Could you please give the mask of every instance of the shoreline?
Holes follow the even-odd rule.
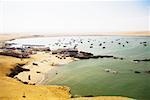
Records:
[[[34,37],[38,36],[36,37],[41,36],[49,36],[47,35],[52,36],[63,36],[63,35],[65,36],[70,35],[68,36],[76,35],[80,36],[81,35],[85,35],[83,36],[90,35],[111,35],[109,36],[114,35],[143,35],[147,36],[150,35],[150,31],[122,31],[114,32],[116,31],[112,32],[102,32],[94,31],[96,32],[92,31],[90,32],[9,32],[5,33],[7,32],[3,33],[0,33],[0,37],[2,34],[2,36],[7,35],[7,37],[11,35],[13,35],[13,37],[16,36],[14,37],[18,37],[22,36],[23,37],[36,36]]]
[[[67,33],[61,32],[57,32],[51,33],[51,32],[43,34],[42,35],[38,33],[37,34],[29,33],[25,34],[27,33],[13,33],[15,34],[11,33],[4,33],[2,34],[1,32],[0,37],[0,42],[4,42],[9,41],[16,39],[28,38],[32,38],[47,37],[52,37],[67,36],[140,36],[144,37],[146,36],[150,36],[150,32],[148,31],[144,31],[146,32],[140,31],[142,32],[65,32]],[[56,36],[56,33],[59,33],[59,35],[57,34]],[[79,34],[74,34],[76,33],[81,33]],[[68,34],[69,33],[71,34]]]
[[[32,58],[21,60],[18,58],[7,56],[1,56],[0,54],[0,62],[1,60],[0,67],[0,89],[4,91],[1,91],[0,94],[0,99],[3,100],[8,100],[10,99],[19,100],[17,99],[21,100],[26,98],[28,100],[28,99],[39,100],[44,100],[42,99],[48,100],[48,97],[55,100],[61,99],[64,100],[69,99],[71,94],[70,93],[70,88],[66,86],[59,86],[41,85],[34,85],[24,84],[21,82],[13,78],[7,76],[11,71],[11,69],[14,69],[17,63],[18,64],[24,64],[29,62],[33,60],[34,59],[30,59]],[[15,89],[19,89],[19,91],[17,90]]]
[[[15,67],[13,66],[12,65],[13,62],[13,65],[20,62],[25,62],[29,62],[29,65],[33,65],[33,60],[34,62],[38,61],[45,60],[45,56],[49,56],[47,55],[44,56],[42,53],[41,55],[37,57],[37,55],[33,55],[33,58],[31,59],[25,59],[22,61],[20,59],[8,56],[1,56],[0,54],[0,57],[5,58],[7,58],[5,62],[11,62],[11,63],[7,69],[3,71],[4,70],[2,70],[4,74],[1,76],[0,77],[0,82],[1,80],[0,87],[1,89],[5,91],[1,92],[0,93],[0,100],[1,98],[4,99],[21,99],[21,100],[25,98],[30,99],[37,99],[42,100],[44,97],[46,100],[50,99],[57,100],[61,99],[63,100],[67,100],[70,99],[77,100],[75,99],[80,100],[88,98],[92,100],[98,99],[102,98],[100,99],[113,100],[111,99],[120,100],[127,100],[131,98],[119,96],[103,96],[91,97],[87,97],[71,98],[70,89],[69,87],[63,86],[56,86],[52,85],[52,86],[40,84],[42,83],[42,81],[38,84],[34,86],[35,85],[30,85],[24,84],[18,81],[17,80],[6,76],[6,73],[8,73],[12,67],[13,68]],[[38,71],[36,67],[34,70],[35,64],[33,68],[33,66],[28,67],[24,66],[25,68],[29,68],[34,72],[33,76],[36,76],[35,72]],[[55,66],[46,66],[44,70],[43,68],[43,72],[47,73],[45,69],[49,68],[50,70],[48,71],[53,70],[50,68]],[[26,73],[22,75],[17,76],[19,77],[23,77],[21,78],[26,81],[26,77],[24,76]],[[57,63],[61,64],[59,61],[54,59],[57,62],[55,63],[57,66]],[[16,91],[16,88],[20,88],[20,91]],[[66,64],[72,61],[70,59]],[[4,65],[2,64],[1,66],[5,66],[5,63]],[[13,59],[12,62],[9,60]],[[34,80],[31,83],[36,81]],[[9,40],[5,40],[3,41],[7,41]],[[49,62],[47,63],[53,64]],[[29,71],[30,75],[32,72],[30,73]],[[47,65],[49,64],[44,64]],[[16,37],[15,39],[17,39]],[[42,58],[43,56],[43,60]],[[41,64],[40,62],[39,64]],[[43,79],[45,79],[44,77]],[[61,60],[62,62],[62,59]],[[16,61],[13,61],[14,60]],[[39,93],[36,93],[37,92]]]
[[[46,85],[44,84],[47,78],[46,75],[49,71],[54,70],[52,69],[59,66],[60,62],[56,60],[56,62],[59,62],[59,64],[58,63],[54,63],[58,66],[50,66],[48,67],[52,67],[52,68],[48,70],[44,73],[43,72],[43,76],[42,78],[44,79],[39,78],[36,79],[38,80],[40,79],[40,81],[37,81],[34,85],[32,82],[30,83],[29,81],[28,85],[35,86],[33,85],[40,87],[38,86],[46,86],[44,87],[48,86],[55,87],[60,87],[59,89],[63,87],[64,87],[66,92],[66,89],[69,94],[69,98],[62,98],[62,100],[86,100],[84,99],[91,100],[100,100],[98,99],[102,100],[100,99],[104,100],[102,99],[110,100],[114,99],[115,100],[135,100],[130,98],[131,97],[116,96],[90,96],[92,97],[88,96],[80,96],[74,97],[76,96],[71,95],[71,88],[70,88],[66,86],[52,85]],[[29,63],[33,62],[33,59],[36,58],[34,57],[40,58],[38,57],[37,56],[38,55],[40,54],[36,54],[32,56],[35,56],[33,57],[31,57],[32,61],[29,61]],[[73,61],[74,60],[68,60],[70,61],[65,60],[67,61],[66,65],[67,64]],[[33,68],[31,67],[32,68],[26,67],[25,66],[27,65],[23,66],[23,68],[27,68],[31,70]],[[39,52],[43,57],[43,53],[45,52]],[[51,56],[59,56],[55,54],[52,55],[51,53]],[[20,72],[17,76],[22,73],[24,72]],[[45,53],[46,55],[50,53]],[[17,80],[14,78],[17,82],[19,80]],[[77,59],[74,61],[78,60],[80,59]],[[22,81],[25,79],[20,80]],[[70,58],[69,56],[68,58]],[[25,85],[27,85],[26,83]],[[42,69],[42,66],[41,67]]]
[[[27,82],[29,84],[33,84],[37,85],[38,84],[43,85],[42,83],[45,79],[46,76],[45,75],[51,70],[55,67],[59,66],[63,64],[67,64],[73,61],[74,60],[70,57],[66,57],[66,59],[59,59],[55,56],[59,56],[59,55],[48,53],[43,52],[39,52],[36,54],[31,56],[31,59],[33,59],[32,61],[28,62],[29,63],[23,66],[22,67],[26,69],[28,69],[31,71],[25,71],[21,72],[17,75],[14,76],[14,78],[18,79],[23,82]]]

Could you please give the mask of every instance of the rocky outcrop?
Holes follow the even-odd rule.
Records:
[[[8,76],[13,78],[14,76],[19,74],[21,72],[26,71],[30,71],[31,70],[27,69],[20,67],[26,64],[17,64],[15,68],[9,70],[11,70],[11,71],[8,75]]]
[[[83,59],[87,59],[94,56],[92,55],[94,54],[90,53],[81,51],[79,51],[76,49],[57,49],[59,50],[54,50],[53,49],[52,54],[57,54],[67,57],[71,57]]]
[[[0,51],[0,55],[10,56],[18,58],[29,58],[30,57],[28,53],[24,52],[18,52],[11,50],[5,50],[1,52]]]
[[[150,61],[150,59],[144,59],[142,60],[132,60],[136,62],[146,61]]]
[[[93,55],[92,53],[81,51],[76,50],[78,49],[56,49],[58,50],[54,50],[53,49],[52,54],[58,54],[65,57],[72,57],[82,59],[98,58],[111,58],[123,60],[123,58],[115,57],[111,55]]]

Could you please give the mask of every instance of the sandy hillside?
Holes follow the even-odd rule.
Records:
[[[27,35],[15,34],[0,34],[0,41],[4,41],[17,38],[24,36],[25,36]]]
[[[118,35],[133,36],[150,36],[150,32],[148,31],[143,31],[145,32],[141,31],[143,32],[68,32],[62,33],[64,32],[56,33],[47,33],[43,35],[48,36],[70,36],[75,35],[76,36],[81,35],[85,36],[89,35],[93,36],[92,35],[96,36],[100,36],[103,35],[101,36],[106,35]]]
[[[22,60],[16,58],[3,56],[0,56],[0,90],[4,90],[2,91],[0,91],[0,100],[4,99],[13,100],[20,100],[26,98],[26,99],[37,100],[49,100],[51,98],[55,99],[62,98],[60,99],[65,99],[69,98],[70,94],[69,93],[69,88],[61,86],[41,86],[27,85],[15,80],[16,79],[11,78],[6,76],[7,73],[9,73],[11,67],[12,69],[16,63],[25,63],[29,60],[20,61]]]

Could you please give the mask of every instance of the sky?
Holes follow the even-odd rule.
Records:
[[[52,0],[48,1],[48,0],[7,0],[0,0],[0,33],[5,33],[32,32],[66,32],[119,32],[130,31],[128,32],[135,31],[149,31],[150,29],[150,24],[149,26],[150,20],[150,2],[147,0],[98,0],[94,1],[90,0],[76,0],[78,1],[72,0],[64,0],[66,1]]]

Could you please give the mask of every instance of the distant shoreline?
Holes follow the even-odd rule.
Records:
[[[75,32],[74,33],[72,32],[65,32],[67,33],[59,32],[56,32],[52,33],[48,33],[42,34],[36,33],[38,34],[30,33],[25,34],[27,33],[16,33],[12,34],[14,33],[11,33],[7,34],[9,33],[4,34],[0,33],[0,42],[8,41],[16,39],[26,38],[30,38],[45,37],[54,37],[69,36],[140,36],[145,37],[150,36],[150,32],[77,32],[79,33]]]

